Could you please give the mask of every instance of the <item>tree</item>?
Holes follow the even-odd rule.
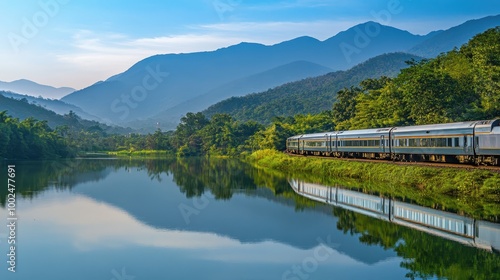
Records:
[[[474,85],[474,90],[481,97],[479,110],[482,112],[485,118],[492,118],[500,116],[500,27],[496,27],[476,36],[460,49],[460,52],[464,54],[470,62]]]
[[[356,113],[357,97],[362,94],[362,90],[357,87],[352,87],[350,88],[345,88],[337,92],[337,102],[333,106],[332,112],[333,116],[333,121],[336,125],[336,130],[343,130],[349,128],[347,122],[354,117]]]

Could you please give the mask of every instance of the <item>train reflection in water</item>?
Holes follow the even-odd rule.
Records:
[[[351,190],[335,187],[331,187],[318,184],[310,183],[290,178],[289,182],[292,187],[298,194],[316,201],[325,203],[376,218],[388,221],[404,226],[409,227],[468,245],[492,251],[500,252],[500,224],[477,220],[455,214],[397,201],[393,199],[371,195]]]

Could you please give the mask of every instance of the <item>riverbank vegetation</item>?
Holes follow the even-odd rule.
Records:
[[[293,177],[301,178],[309,181],[332,186],[350,187],[380,194],[390,197],[396,197],[417,202],[418,204],[434,208],[441,208],[450,210],[459,209],[466,214],[477,217],[493,216],[500,217],[500,174],[482,170],[473,170],[429,167],[409,165],[399,165],[383,162],[376,163],[370,162],[361,162],[324,158],[296,156],[292,156],[273,150],[263,150],[256,152],[249,156],[249,161],[259,167],[281,171]]]
[[[332,109],[315,114],[303,114],[292,116],[269,115],[268,125],[254,121],[246,121],[235,115],[214,112],[209,119],[203,113],[189,113],[182,117],[175,131],[164,132],[160,130],[144,135],[134,133],[114,134],[98,126],[83,127],[76,125],[82,121],[73,114],[65,116],[72,124],[51,129],[42,121],[31,119],[20,121],[11,117],[4,111],[0,120],[0,158],[47,158],[70,157],[80,153],[109,151],[119,155],[147,154],[149,150],[164,151],[164,155],[189,156],[232,156],[247,155],[262,149],[285,150],[285,139],[293,135],[342,129],[373,128],[401,125],[411,125],[496,118],[500,116],[500,44],[500,27],[496,27],[476,36],[463,46],[433,59],[418,61],[409,61],[410,67],[403,70],[394,78],[382,77],[378,79],[368,79],[361,82],[359,87],[345,88],[338,92],[337,100]]]
[[[270,169],[256,168],[234,159],[191,158],[148,159],[82,160],[68,160],[46,161],[41,164],[22,164],[23,171],[31,176],[20,176],[16,178],[17,192],[20,197],[32,199],[43,194],[48,190],[55,189],[60,192],[67,191],[86,183],[105,180],[110,174],[109,170],[139,170],[147,174],[151,180],[160,182],[166,178],[171,178],[185,197],[204,199],[228,201],[234,197],[240,202],[243,195],[260,199],[268,203],[283,204],[295,208],[297,212],[308,208],[307,212],[316,211],[322,215],[328,213],[336,217],[331,225],[346,234],[355,235],[361,243],[372,246],[378,246],[387,250],[393,250],[401,260],[401,266],[407,270],[407,277],[412,278],[489,279],[497,279],[499,273],[500,255],[469,246],[461,245],[453,241],[365,215],[337,207],[332,208],[295,193],[289,185],[284,174]],[[7,188],[1,188],[0,193],[0,207],[6,207]],[[448,207],[440,202],[435,208],[442,209]],[[6,179],[6,173],[0,174],[0,179]],[[268,151],[260,155],[277,152]],[[480,216],[472,216],[480,220]]]

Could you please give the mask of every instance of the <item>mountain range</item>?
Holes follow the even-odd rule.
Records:
[[[0,81],[0,90],[5,91],[9,91],[21,94],[37,97],[41,96],[45,98],[55,99],[59,99],[75,91],[75,88],[65,87],[56,88],[51,86],[39,84],[35,82],[25,79],[21,79],[10,82],[6,82]]]
[[[309,37],[302,37],[270,46],[253,43],[243,43],[214,51],[182,54],[168,54],[149,57],[133,65],[130,69],[107,80],[75,92],[63,98],[65,102],[74,104],[93,115],[98,116],[110,123],[136,127],[145,127],[145,123],[154,124],[161,123],[163,128],[171,128],[178,122],[179,117],[190,111],[198,111],[229,97],[264,91],[284,83],[325,74],[329,72],[348,69],[368,59],[385,53],[400,52],[412,53],[425,57],[433,57],[437,53],[450,50],[463,44],[474,35],[486,29],[500,24],[500,15],[469,21],[448,30],[432,32],[424,36],[412,34],[408,32],[373,22],[369,22],[357,25],[326,40],[322,41]],[[459,37],[455,34],[466,34]]]
[[[228,98],[242,96],[252,93],[270,94],[273,88],[289,83],[329,74],[338,77],[330,81],[342,86],[355,86],[363,76],[355,77],[349,76],[350,82],[340,81],[344,71],[372,58],[389,53],[399,53],[400,60],[394,59],[395,55],[390,56],[393,60],[394,64],[382,69],[373,69],[367,77],[374,78],[391,73],[397,73],[402,66],[402,58],[430,58],[462,45],[475,35],[500,24],[500,15],[469,21],[447,30],[438,30],[425,35],[415,35],[403,30],[373,22],[359,24],[323,41],[305,36],[270,46],[246,42],[213,51],[190,53],[155,55],[138,62],[127,70],[83,89],[75,91],[63,97],[61,101],[77,106],[89,115],[107,123],[128,126],[145,131],[153,130],[158,126],[164,130],[175,128],[180,118],[188,112],[200,111]],[[278,103],[272,103],[275,107],[290,101],[285,97]],[[363,67],[379,67],[377,63],[369,64]],[[328,101],[329,106],[334,97],[335,91]],[[213,107],[205,112],[216,112]],[[325,102],[317,101],[318,107]],[[307,98],[307,92],[300,96]],[[270,108],[263,104],[260,108]],[[289,96],[297,98],[297,94]]]
[[[25,95],[14,93],[10,91],[4,91],[0,90],[0,95],[10,98],[18,100],[23,100],[27,103],[35,105],[54,112],[55,113],[61,115],[69,114],[71,111],[76,114],[83,119],[101,122],[104,122],[99,118],[89,114],[87,112],[76,106],[56,99],[51,99],[40,97],[36,97],[29,95]],[[0,110],[6,107],[0,104]],[[16,116],[17,117],[23,118],[21,116]]]
[[[407,61],[420,61],[422,57],[417,56],[405,53],[393,53],[389,54],[384,54],[370,59],[346,71],[336,71],[321,76],[309,78],[294,82],[287,83],[260,93],[256,93],[243,96],[226,99],[215,104],[203,111],[204,114],[209,117],[217,113],[225,113],[230,115],[238,121],[247,121],[251,120],[266,124],[270,123],[274,117],[282,117],[293,116],[299,114],[314,114],[326,110],[331,110],[336,100],[337,92],[343,88],[347,87],[356,86],[363,80],[373,78],[378,78],[382,76],[394,77],[399,73],[401,69],[408,67]]]
[[[0,112],[7,111],[7,114],[15,118],[22,120],[32,117],[38,120],[44,120],[53,129],[59,126],[68,126],[69,129],[77,131],[84,130],[96,129],[103,132],[111,134],[124,134],[132,132],[132,130],[114,126],[109,126],[93,120],[84,119],[70,109],[71,113],[58,113],[47,109],[39,103],[30,103],[28,98],[17,99],[14,93],[0,91]],[[59,106],[71,106],[57,100],[48,100],[53,102],[52,105]],[[74,108],[79,109],[79,108],[73,106]]]

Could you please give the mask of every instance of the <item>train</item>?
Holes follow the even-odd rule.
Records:
[[[316,201],[345,209],[375,218],[411,228],[467,245],[498,253],[500,253],[500,224],[486,221],[478,220],[456,214],[399,201],[391,198],[345,189],[339,186],[328,186],[307,182],[297,179],[289,179],[289,184],[296,193],[300,195]]]
[[[383,159],[397,161],[420,161],[493,165],[500,166],[500,118],[491,120],[486,120],[424,125],[392,127],[356,130],[326,132],[320,133],[296,135],[288,138],[286,142],[286,149],[289,153],[305,155],[330,156],[347,158]]]

